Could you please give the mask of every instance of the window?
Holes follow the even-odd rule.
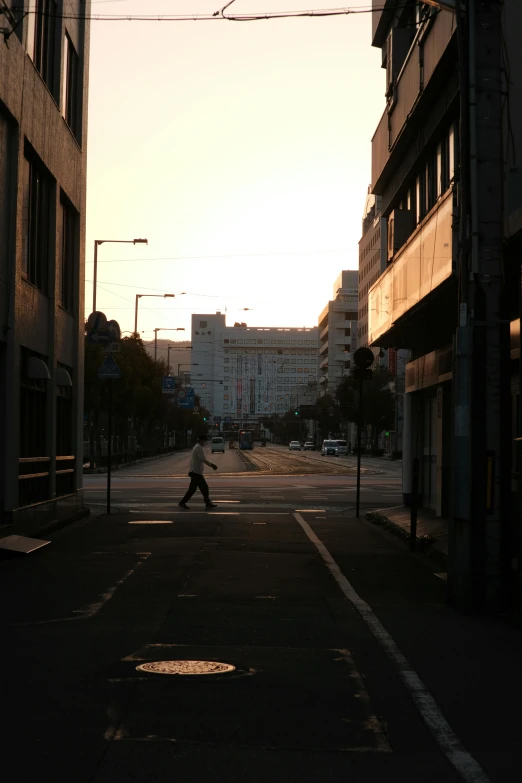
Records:
[[[425,172],[423,169],[416,179],[416,223],[420,223],[426,212],[425,200],[426,196]]]
[[[344,331],[344,335],[346,336],[350,336],[351,332],[351,330],[350,328],[346,328]]]
[[[76,138],[79,136],[79,57],[69,37],[66,32],[64,38],[63,61],[62,94],[62,115]]]
[[[426,167],[426,211],[432,208],[436,202],[437,198],[437,155],[433,154],[429,156]]]
[[[55,56],[57,21],[57,0],[34,0],[34,13],[27,14],[26,43],[26,50],[52,94],[56,97],[55,70]]]
[[[31,152],[26,152],[23,167],[23,215],[22,238],[22,266],[23,272],[27,279],[43,292],[47,294],[48,282],[48,270],[50,250],[49,246],[50,242],[51,205],[53,198],[53,181],[47,171]]]
[[[61,258],[59,272],[59,300],[62,306],[71,313],[74,309],[75,271],[77,267],[78,233],[78,214],[62,193],[61,208],[61,227],[62,231],[61,242]]]
[[[204,321],[199,321],[199,328],[204,329],[208,328],[207,327],[207,322],[206,320]]]
[[[20,367],[21,372],[20,389],[20,409],[23,413],[20,418],[19,456],[23,458],[47,456],[46,447],[47,420],[46,411],[47,385],[48,381],[40,379],[28,379],[27,374],[27,365],[31,356],[46,359],[21,346]],[[42,470],[48,470],[47,466]]]
[[[57,386],[56,415],[56,452],[57,456],[69,456],[73,454],[73,427],[75,422],[73,420],[72,392],[73,390],[71,386]],[[73,371],[71,367],[58,364],[72,377]],[[64,469],[70,465],[63,465]]]

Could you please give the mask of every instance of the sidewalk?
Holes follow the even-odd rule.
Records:
[[[432,510],[420,508],[417,513],[416,549],[438,561],[445,569],[447,565],[448,547],[448,519],[437,517]],[[404,506],[394,507],[366,513],[366,519],[374,524],[382,527],[403,540],[409,543],[410,537],[411,515],[411,508]]]
[[[116,464],[112,464],[112,471],[120,470],[124,468],[157,460],[165,457],[169,457],[175,454],[182,453],[190,449],[192,447],[188,446],[182,449],[178,449],[164,453],[120,463]],[[106,474],[107,472],[107,466],[102,467],[98,467],[91,469],[89,466],[89,461],[83,463],[83,475]]]

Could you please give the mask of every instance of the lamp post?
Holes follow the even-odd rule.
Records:
[[[122,243],[143,244],[148,244],[148,240],[144,238],[136,238],[132,240],[94,240],[94,259],[93,282],[93,312],[96,312],[96,302],[97,280],[97,268],[98,250],[98,246],[105,243]]]
[[[160,328],[155,328],[154,331],[155,335],[154,342],[154,356],[155,362],[157,359],[157,335],[158,331],[164,330],[177,331],[185,331],[185,328],[174,328],[162,327]]]
[[[170,298],[174,298],[176,294],[165,293],[167,294],[136,294],[135,307],[135,318],[134,331],[137,335],[138,331],[137,327],[138,321],[138,307],[139,299],[143,297],[147,297]]]

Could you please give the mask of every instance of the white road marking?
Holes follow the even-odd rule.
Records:
[[[287,516],[289,512],[239,512],[226,511],[222,512],[208,512],[208,515],[237,515],[244,516],[253,515],[260,516],[258,515],[267,516]]]
[[[368,628],[397,670],[418,711],[441,750],[466,783],[491,783],[490,779],[476,760],[462,744],[445,718],[437,703],[398,646],[392,637],[384,627],[371,608],[357,593],[325,546],[299,513],[294,513],[294,517],[307,537],[316,547],[324,562],[342,591],[355,607]]]
[[[150,553],[141,553],[140,560],[119,579],[114,586],[110,588],[104,593],[100,595],[100,600],[88,605],[84,608],[73,611],[74,616],[70,617],[56,618],[48,620],[22,622],[10,624],[12,628],[13,626],[19,627],[50,624],[89,619],[97,614],[103,607],[114,595],[119,586],[129,578],[138,568],[149,557]]]
[[[173,524],[173,522],[169,520],[131,520],[127,523],[130,524],[135,525],[144,524]]]

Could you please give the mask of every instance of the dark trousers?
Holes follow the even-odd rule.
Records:
[[[199,488],[203,496],[205,504],[209,504],[209,487],[203,475],[192,472],[189,475],[191,479],[189,487],[181,502],[186,504],[194,494],[198,488]]]

